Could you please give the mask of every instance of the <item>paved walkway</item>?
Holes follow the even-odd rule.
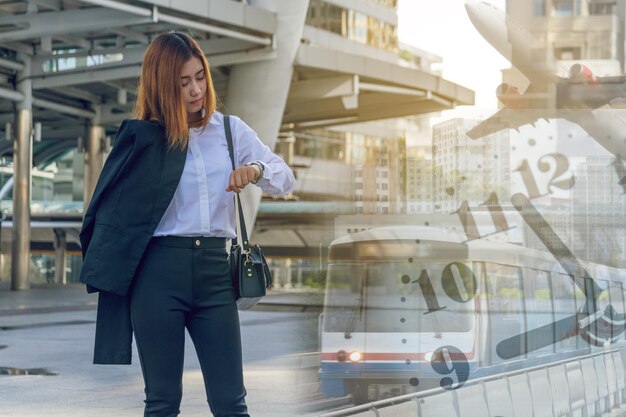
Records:
[[[143,415],[143,384],[135,344],[133,344],[133,364],[129,366],[107,366],[91,365],[97,298],[96,294],[86,294],[84,286],[78,285],[39,287],[24,291],[10,291],[0,288],[0,417],[138,417]],[[290,291],[271,291],[256,311],[240,312],[244,350],[245,379],[248,392],[247,400],[253,417],[294,417],[299,415],[298,406],[310,393],[302,391],[316,388],[310,381],[316,380],[318,357],[310,351],[315,350],[313,331],[317,328],[316,319],[321,300],[320,294]],[[192,342],[187,334],[183,383],[184,389],[181,417],[210,416],[204,393],[204,385]],[[26,371],[28,375],[5,375],[8,372],[22,373]]]
[[[24,291],[10,291],[7,282],[0,282],[0,316],[14,314],[28,314],[37,313],[95,309],[97,305],[97,294],[87,294],[83,284],[70,284],[65,286],[53,285],[39,285]],[[292,289],[290,290],[271,290],[254,309],[257,311],[321,311],[323,296],[321,292]]]

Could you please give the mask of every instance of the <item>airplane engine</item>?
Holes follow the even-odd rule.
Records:
[[[496,95],[499,101],[503,104],[508,107],[515,108],[520,108],[524,107],[525,101],[524,97],[519,92],[518,88],[512,85],[506,83],[502,83],[497,87],[496,91]]]
[[[587,66],[577,63],[570,67],[569,73],[569,77],[571,81],[576,82],[587,84],[591,84],[595,85],[599,84],[599,80],[594,76],[592,71]]]

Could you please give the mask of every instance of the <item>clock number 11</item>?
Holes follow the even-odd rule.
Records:
[[[467,200],[463,202],[459,208],[452,214],[458,214],[468,241],[480,239],[495,234],[507,231],[513,228],[509,226],[496,193],[492,192],[487,200],[480,205],[487,206],[496,231],[482,235],[479,231],[473,214],[471,211]],[[552,164],[546,161],[551,159],[555,162],[556,166],[547,187],[547,192],[550,192],[551,187],[555,187],[564,190],[573,188],[574,182],[574,177],[567,178],[563,178],[564,174],[569,170],[569,161],[564,155],[557,153],[552,153],[542,156],[538,161],[537,166],[540,171],[546,173],[550,171]],[[521,174],[523,180],[528,193],[529,199],[537,198],[546,195],[541,193],[536,180],[531,170],[528,160],[524,159],[519,168],[515,170]],[[624,167],[620,164],[622,171],[624,171]]]
[[[512,229],[509,225],[504,215],[496,193],[492,192],[487,200],[480,205],[487,206],[493,223],[495,225],[496,231],[482,236],[479,231],[474,217],[470,210],[469,205],[467,200],[463,201],[460,207],[454,213],[458,214],[468,240],[475,240],[480,238]]]

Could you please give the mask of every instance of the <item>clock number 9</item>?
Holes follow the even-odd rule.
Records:
[[[434,371],[441,375],[447,375],[455,372],[457,384],[454,387],[454,378],[450,377],[445,377],[441,379],[440,384],[441,387],[447,390],[453,390],[462,387],[469,377],[469,364],[464,353],[455,347],[451,346],[444,346],[439,348],[432,354],[431,365]]]

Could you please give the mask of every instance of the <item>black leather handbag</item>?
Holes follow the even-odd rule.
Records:
[[[241,244],[238,244],[237,238],[232,239],[229,257],[231,276],[235,290],[237,299],[237,306],[239,310],[248,310],[255,306],[266,293],[266,289],[271,285],[272,279],[270,271],[261,248],[257,244],[252,245],[249,241],[246,228],[239,193],[235,197],[237,205]],[[235,170],[232,135],[231,134],[229,116],[225,115],[224,120],[228,148],[233,170]]]

